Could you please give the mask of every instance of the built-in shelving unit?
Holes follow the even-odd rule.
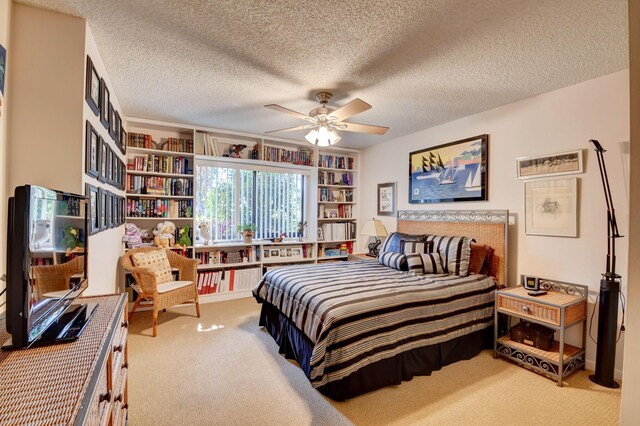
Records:
[[[178,228],[189,224],[194,245],[179,251],[184,255],[201,260],[198,270],[198,286],[203,302],[248,296],[264,271],[277,266],[347,259],[357,236],[358,151],[346,148],[318,148],[302,141],[209,128],[128,117],[129,138],[126,156],[127,166],[126,194],[127,198],[127,221],[149,232],[161,221],[173,221]],[[256,240],[249,244],[241,241],[217,242],[205,245],[194,234],[195,187],[198,178],[195,174],[197,161],[214,161],[221,164],[237,165],[248,164],[255,166],[304,171],[309,177],[309,190],[305,213],[307,225],[304,241],[288,240],[278,243]],[[160,217],[163,211],[169,217]],[[224,252],[224,259],[217,257]]]

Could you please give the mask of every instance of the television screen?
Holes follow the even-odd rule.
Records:
[[[10,201],[8,266],[7,281],[7,329],[11,332],[14,345],[20,347],[29,346],[39,339],[47,329],[63,315],[71,303],[86,288],[87,244],[87,201],[85,197],[31,185],[16,188],[15,195]]]

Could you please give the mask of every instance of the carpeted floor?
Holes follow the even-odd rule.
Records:
[[[151,312],[136,313],[130,326],[129,366],[129,425],[388,425],[410,424],[431,425],[532,425],[539,424],[578,425],[609,425],[618,423],[620,392],[595,385],[588,380],[588,373],[581,371],[569,377],[561,389],[552,381],[501,359],[493,359],[491,351],[485,351],[473,359],[448,366],[430,376],[418,377],[401,385],[386,388],[340,403],[327,399],[313,389],[300,369],[277,353],[277,347],[269,335],[257,326],[259,306],[252,298],[202,305],[202,318],[196,318],[194,307],[176,308],[160,314],[158,338],[151,337]]]

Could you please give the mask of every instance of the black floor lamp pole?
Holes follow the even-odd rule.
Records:
[[[616,239],[622,237],[619,233],[603,154],[606,152],[597,140],[589,140],[596,153],[607,206],[607,248],[606,271],[602,276],[600,284],[598,331],[595,374],[590,376],[591,381],[602,386],[610,388],[618,388],[619,384],[614,379],[618,308],[618,301],[620,289],[620,275],[616,274],[615,269],[616,265],[615,246]]]

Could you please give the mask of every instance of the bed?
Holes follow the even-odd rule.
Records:
[[[454,275],[438,274],[418,276],[383,266],[376,260],[367,260],[284,267],[268,271],[252,292],[262,305],[260,323],[272,336],[285,356],[296,360],[314,387],[330,398],[340,401],[389,385],[399,384],[417,375],[428,375],[446,365],[475,356],[483,349],[492,346],[494,311],[494,294],[496,287],[504,282],[506,270],[506,241],[508,225],[508,211],[463,211],[429,212],[401,211],[398,215],[398,231],[416,235],[429,234],[466,236],[494,249],[488,275],[474,274],[462,277]]]

